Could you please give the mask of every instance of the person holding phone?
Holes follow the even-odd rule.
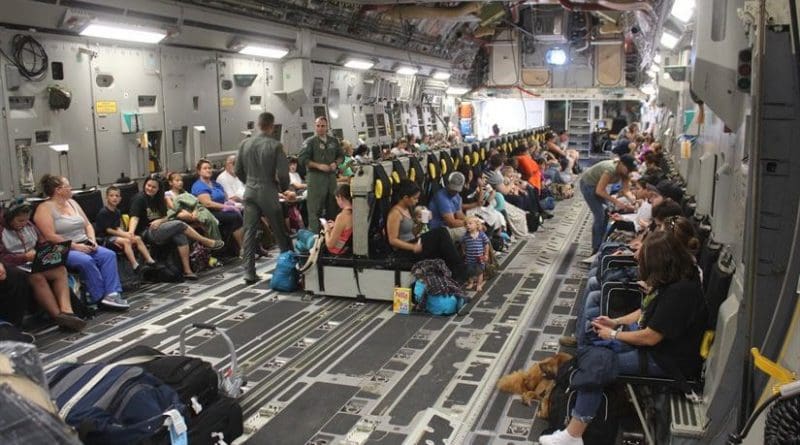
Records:
[[[25,200],[18,200],[4,209],[0,229],[0,264],[11,270],[13,280],[19,279],[29,285],[32,294],[38,304],[49,314],[56,324],[69,330],[80,331],[86,327],[86,321],[75,315],[71,306],[67,271],[63,265],[35,272],[23,269],[25,265],[30,266],[36,257],[36,246],[45,243],[42,235],[30,220],[32,208]],[[13,301],[8,303],[12,306],[17,303],[23,307],[18,317],[14,316],[10,322],[16,325],[20,325],[28,299],[28,292],[22,292],[19,297],[23,301],[18,301],[17,297],[13,297]],[[11,283],[9,290],[13,296],[15,289],[26,287],[16,283]],[[25,271],[21,274],[15,272]],[[0,312],[0,318],[4,318]]]
[[[33,220],[48,243],[59,243],[68,240],[72,242],[67,261],[67,268],[78,271],[88,290],[92,302],[114,309],[129,309],[129,304],[121,295],[122,289],[117,269],[116,254],[107,248],[97,245],[94,229],[78,203],[71,198],[72,190],[67,178],[46,174],[41,180],[41,186],[45,194],[49,199],[43,202],[37,208]]]
[[[347,252],[351,243],[353,225],[352,204],[351,190],[349,184],[340,184],[335,195],[337,203],[341,210],[334,221],[320,221],[324,228],[326,249],[331,253],[335,255],[340,255]]]

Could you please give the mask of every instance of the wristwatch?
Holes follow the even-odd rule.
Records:
[[[616,340],[617,336],[619,332],[619,330],[618,329],[614,329],[611,334],[610,337],[612,340]]]

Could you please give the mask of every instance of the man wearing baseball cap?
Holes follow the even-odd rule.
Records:
[[[429,202],[429,209],[432,213],[432,217],[429,225],[430,229],[435,229],[439,227],[444,227],[448,229],[451,235],[454,240],[460,240],[465,231],[465,216],[462,206],[462,199],[459,193],[463,190],[465,183],[465,178],[463,174],[459,172],[453,172],[448,176],[446,188],[443,188],[436,192]]]
[[[621,181],[621,187],[619,195],[630,196],[630,202],[635,202],[629,190],[630,184],[630,173],[636,171],[637,167],[634,157],[627,155],[622,155],[619,159],[602,161],[595,164],[584,172],[580,180],[580,190],[592,213],[594,219],[592,227],[592,255],[596,254],[603,239],[607,222],[605,204],[609,203],[624,211],[634,211],[633,207],[608,193],[608,186]],[[591,257],[584,261],[591,261]]]

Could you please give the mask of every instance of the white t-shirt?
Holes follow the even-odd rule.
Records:
[[[303,184],[304,182],[302,178],[298,172],[289,172],[289,179],[290,184]]]
[[[236,177],[230,174],[226,171],[223,171],[218,177],[216,181],[222,186],[226,194],[229,199],[235,196],[241,198],[243,198],[245,187],[244,183]]]
[[[623,220],[629,221],[633,222],[635,227],[635,231],[638,232],[645,226],[649,225],[651,220],[652,212],[652,206],[647,200],[643,200],[640,205],[637,212],[635,213],[621,215]]]

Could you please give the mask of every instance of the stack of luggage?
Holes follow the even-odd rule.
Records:
[[[116,444],[171,445],[184,444],[218,445],[229,444],[243,434],[243,413],[236,398],[240,392],[241,381],[233,352],[231,369],[224,373],[218,373],[211,364],[198,358],[183,355],[184,330],[181,337],[181,355],[168,355],[147,346],[135,346],[120,353],[107,362],[61,364],[44,377],[33,345],[0,341],[0,396],[7,396],[2,406],[14,406],[15,415],[4,407],[0,416],[0,442],[4,444],[24,443],[85,444]],[[34,392],[29,389],[15,393],[2,382],[27,367],[2,364],[14,363],[5,356],[16,348],[26,348],[28,359],[19,361],[27,364],[34,356],[41,378],[29,378],[31,387],[39,387],[44,395],[38,398],[51,403],[23,402]],[[195,327],[214,330],[224,335],[222,331],[204,325]],[[30,414],[21,417],[22,411]],[[21,400],[10,405],[16,398]]]

